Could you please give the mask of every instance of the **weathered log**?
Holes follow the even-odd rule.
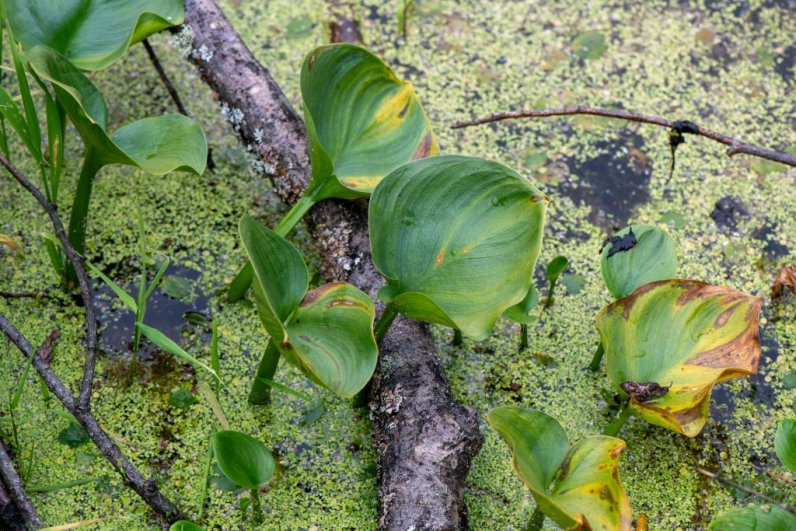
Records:
[[[466,527],[466,510],[463,498],[464,481],[472,459],[483,443],[475,414],[454,400],[435,352],[432,337],[427,326],[398,317],[381,346],[379,368],[370,388],[373,432],[379,460],[380,529],[458,529]],[[269,169],[278,196],[289,205],[297,200],[309,179],[309,161],[303,123],[268,72],[254,57],[213,0],[186,0],[186,23],[193,36],[191,60],[199,69],[203,78],[228,108],[239,110],[244,119],[235,124],[242,141],[251,146]],[[328,279],[348,280],[373,297],[384,281],[371,262],[365,202],[326,201],[314,207],[307,217],[318,251],[325,263],[324,274]]]

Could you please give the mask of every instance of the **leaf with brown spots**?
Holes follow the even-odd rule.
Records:
[[[352,44],[344,43],[324,46],[315,49],[306,57],[301,74],[301,90],[303,98],[312,169],[312,179],[306,193],[318,201],[325,198],[351,199],[369,195],[384,176],[394,169],[411,160],[435,155],[439,150],[428,119],[411,84],[398,78],[382,60],[363,48]]]
[[[566,433],[556,420],[542,412],[514,406],[501,406],[489,412],[487,420],[505,439],[513,453],[515,470],[530,490],[539,508],[564,529],[585,530],[598,529],[628,531],[631,526],[631,510],[629,500],[619,478],[618,465],[619,456],[626,443],[616,438],[602,435],[586,437],[570,447]]]
[[[785,289],[789,290],[793,295],[796,295],[796,266],[783,266],[778,273],[772,286],[771,298],[774,300],[778,299],[782,294]]]
[[[603,308],[597,316],[597,324],[605,351],[607,374],[617,390],[628,396],[631,410],[649,422],[692,437],[699,433],[707,421],[711,390],[716,383],[733,378],[756,373],[761,354],[758,327],[761,299],[726,287],[715,286],[698,281],[676,279],[649,283],[638,288],[630,295]],[[637,394],[627,392],[628,383],[643,384],[660,392]]]

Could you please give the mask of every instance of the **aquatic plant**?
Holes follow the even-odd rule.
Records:
[[[368,196],[387,173],[408,161],[436,154],[438,149],[429,121],[410,83],[399,79],[383,61],[365,49],[351,44],[334,44],[316,48],[305,57],[301,72],[301,90],[312,171],[310,182],[299,200],[273,229],[279,236],[286,236],[314,204],[328,198],[351,199]],[[251,264],[246,263],[229,286],[228,299],[233,302],[243,297],[251,284],[252,276]]]
[[[250,216],[243,216],[239,227],[241,239],[253,268],[256,280],[254,290],[259,316],[270,336],[269,342],[259,366],[249,398],[250,403],[263,404],[268,402],[272,380],[281,355],[312,380],[342,397],[351,398],[367,384],[376,368],[377,348],[373,332],[375,308],[370,298],[350,284],[339,282],[329,283],[309,291],[309,274],[300,253],[283,237],[265,227]]]
[[[540,411],[514,406],[502,406],[492,409],[487,416],[488,423],[504,437],[512,452],[515,471],[532,493],[537,506],[527,529],[540,530],[546,515],[564,529],[598,529],[629,530],[631,525],[631,512],[630,503],[619,478],[618,467],[619,456],[626,443],[618,438],[602,435],[588,436],[571,445],[565,431],[556,419]]]
[[[211,438],[213,452],[218,466],[225,477],[240,487],[250,490],[252,515],[253,521],[257,524],[262,523],[263,517],[260,502],[259,490],[261,485],[270,481],[274,475],[276,463],[271,452],[258,440],[239,432],[228,430],[215,432]]]
[[[529,181],[504,165],[482,159],[458,156],[439,156],[408,163],[394,170],[379,183],[371,198],[369,208],[369,227],[374,264],[388,284],[379,291],[379,298],[387,304],[376,330],[377,339],[382,337],[390,323],[398,313],[417,320],[445,325],[475,339],[483,339],[490,334],[498,317],[506,310],[523,300],[531,287],[533,270],[540,251],[547,198]]]
[[[630,295],[604,307],[595,318],[606,355],[606,371],[615,390],[625,401],[617,423],[608,428],[607,433],[614,433],[631,412],[652,423],[691,437],[697,436],[707,421],[711,391],[715,383],[756,373],[761,355],[758,324],[762,300],[730,288],[711,285],[700,281],[675,279],[644,284]]]

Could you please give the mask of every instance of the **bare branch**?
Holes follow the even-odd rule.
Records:
[[[451,126],[452,129],[457,129],[512,119],[578,115],[592,115],[613,118],[665,127],[683,134],[690,134],[704,137],[725,145],[730,148],[725,153],[730,156],[742,153],[774,161],[791,166],[796,167],[796,156],[755,146],[744,142],[738,139],[709,130],[689,121],[675,121],[628,111],[596,108],[581,106],[536,110],[511,111],[503,112],[472,120],[458,122]]]
[[[720,475],[720,470],[714,473],[702,468],[697,467],[697,472],[708,478],[718,481],[721,483],[761,499],[786,511],[796,515],[796,507],[790,505],[779,501],[765,494],[725,478]]]
[[[12,461],[5,448],[4,444],[0,440],[0,481],[3,485],[30,529],[38,529],[42,527],[42,523],[24,489],[22,481],[15,469]]]
[[[93,294],[91,287],[84,265],[83,257],[79,255],[71,244],[55,206],[50,203],[36,186],[4,157],[0,153],[0,163],[39,203],[46,212],[54,228],[56,236],[60,242],[69,261],[73,266],[78,282],[84,307],[86,322],[86,359],[81,384],[78,404],[81,409],[88,410],[89,406],[98,353],[97,344],[98,330],[94,307]]]

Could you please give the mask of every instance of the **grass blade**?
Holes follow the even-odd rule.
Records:
[[[307,394],[293,389],[285,385],[272,380],[267,379],[259,377],[256,377],[257,380],[275,389],[294,396],[300,398],[308,403],[312,403],[312,398]]]
[[[221,382],[220,376],[210,367],[189,354],[176,343],[160,331],[142,323],[138,323],[137,326],[152,342],[165,351],[180,358],[196,367],[201,368],[212,375],[218,382]]]
[[[103,273],[95,266],[91,262],[85,261],[86,266],[108,285],[125,305],[129,309],[134,312],[138,312],[138,306],[135,300],[122,288]]]

